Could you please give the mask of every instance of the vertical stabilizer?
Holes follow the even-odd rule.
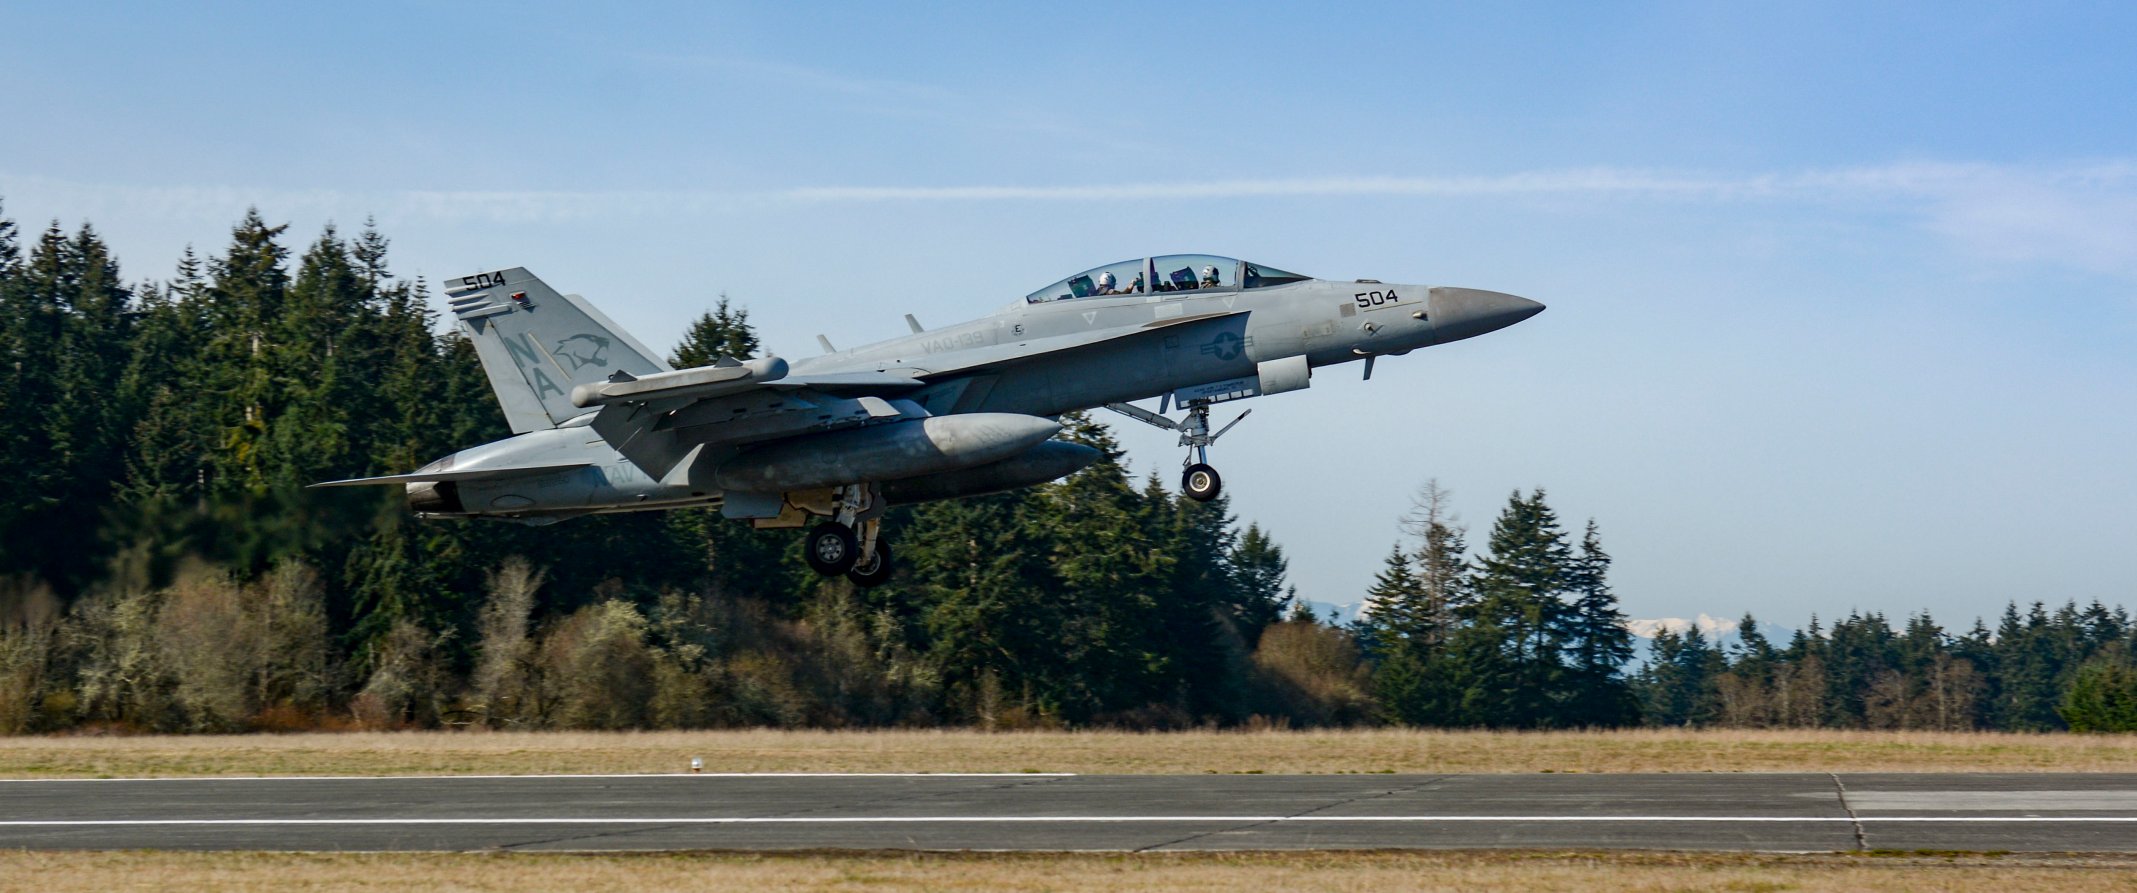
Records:
[[[589,411],[572,405],[569,395],[575,385],[606,381],[618,370],[636,378],[670,370],[658,357],[577,295],[561,295],[521,267],[446,280],[445,288],[451,310],[475,348],[514,433],[551,428]]]

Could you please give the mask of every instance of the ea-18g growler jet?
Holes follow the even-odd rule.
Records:
[[[872,587],[892,570],[890,548],[878,537],[879,519],[888,506],[1003,491],[1061,478],[1098,460],[1096,449],[1053,439],[1062,413],[1102,407],[1177,433],[1189,452],[1181,480],[1185,495],[1204,501],[1217,497],[1222,482],[1208,460],[1209,447],[1239,421],[1211,430],[1213,404],[1308,388],[1313,368],[1360,360],[1369,379],[1376,359],[1494,331],[1537,314],[1544,305],[1508,294],[1462,288],[1323,280],[1209,254],[1131,259],[1067,277],[978,320],[929,331],[908,315],[909,335],[846,350],[803,359],[726,357],[709,367],[675,370],[578,295],[562,295],[521,267],[447,280],[450,309],[475,348],[515,436],[454,453],[407,474],[328,482],[316,486],[403,485],[410,508],[424,518],[492,518],[542,525],[586,514],[709,506],[759,527],[809,528],[804,552],[815,571]],[[1129,403],[1158,398],[1157,411]]]

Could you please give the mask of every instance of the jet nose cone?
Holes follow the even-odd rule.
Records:
[[[1541,313],[1546,307],[1542,303],[1515,295],[1476,289],[1441,287],[1431,289],[1429,294],[1430,312],[1440,343],[1472,337],[1508,327]]]
[[[1503,308],[1499,311],[1501,315],[1510,317],[1509,324],[1527,319],[1541,313],[1546,309],[1546,305],[1534,300],[1507,294],[1498,294],[1497,298],[1501,299]]]

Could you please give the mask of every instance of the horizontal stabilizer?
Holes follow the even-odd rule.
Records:
[[[567,463],[552,465],[473,469],[453,471],[419,472],[407,474],[331,481],[312,484],[308,488],[360,486],[494,479],[535,475],[590,467],[591,463]]]

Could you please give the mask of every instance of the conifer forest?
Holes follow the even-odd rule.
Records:
[[[303,237],[248,211],[216,248],[125,270],[93,227],[22,229],[0,215],[0,481],[0,733],[268,731],[365,728],[1058,727],[1171,728],[1389,725],[1516,728],[1667,726],[2137,731],[2137,627],[2121,607],[2019,601],[1993,619],[1847,615],[1770,640],[1748,616],[1728,645],[1665,629],[1637,662],[1599,524],[1559,518],[1541,489],[1513,493],[1487,529],[1473,532],[1451,519],[1445,493],[1418,468],[1416,511],[1387,527],[1391,549],[1369,593],[1316,593],[1326,601],[1367,600],[1363,619],[1335,627],[1302,608],[1286,578],[1285,550],[1256,525],[1127,473],[1106,427],[1072,416],[1063,435],[1106,451],[1108,459],[1058,482],[1018,492],[896,509],[886,521],[903,569],[873,590],[809,572],[792,530],[756,531],[706,510],[595,516],[544,527],[415,519],[397,488],[304,489],[317,480],[395,473],[509,433],[471,349],[440,324],[427,283],[394,275],[388,238],[372,226]],[[758,351],[745,308],[707,295],[709,308],[671,349],[678,368]]]

